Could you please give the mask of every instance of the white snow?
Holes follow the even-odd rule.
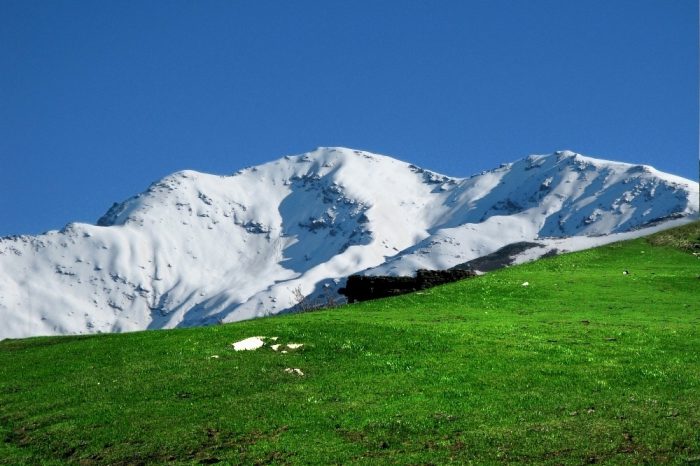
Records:
[[[255,337],[250,337],[232,344],[234,351],[246,351],[255,350],[261,348],[264,344],[264,337],[254,336]]]
[[[469,178],[452,178],[384,156],[345,148],[320,148],[312,152],[284,158],[225,177],[183,170],[154,183],[144,192],[110,208],[97,225],[75,223],[43,235],[0,238],[0,339],[41,335],[116,332],[213,324],[276,314],[300,306],[299,295],[311,300],[339,300],[336,292],[347,276],[355,273],[409,275],[419,268],[445,269],[485,255],[514,242],[533,241],[543,245],[521,253],[515,261],[531,260],[553,249],[571,251],[632,237],[687,221],[698,213],[698,184],[642,166],[594,159],[567,151],[546,155],[535,155]],[[643,228],[661,219],[653,229]]]

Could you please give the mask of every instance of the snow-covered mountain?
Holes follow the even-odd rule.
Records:
[[[566,151],[548,155],[535,155],[465,179],[448,177],[388,157],[344,148],[321,148],[309,153],[285,158],[224,177],[183,170],[154,183],[145,192],[113,206],[95,225],[74,223],[39,236],[15,236],[0,239],[0,338],[40,335],[128,331],[229,322],[282,312],[295,306],[300,295],[332,295],[346,276],[355,273],[407,275],[419,268],[442,269],[465,263],[517,242],[536,242],[539,246],[522,253],[519,260],[536,257],[552,249],[572,250],[647,233],[651,224],[666,227],[698,213],[698,184],[648,167],[599,160]]]

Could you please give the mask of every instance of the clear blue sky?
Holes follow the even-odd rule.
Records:
[[[94,222],[111,205],[145,189],[149,183],[179,169],[190,169],[221,174],[320,146],[342,145],[387,154],[449,175],[466,176],[530,154],[569,149],[598,157],[653,165],[662,170],[695,179],[698,172],[698,1],[692,0],[529,0],[381,1],[377,0],[121,1],[1,0],[0,5],[0,235],[41,232],[74,221]]]

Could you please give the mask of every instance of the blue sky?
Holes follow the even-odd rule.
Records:
[[[221,174],[320,146],[342,145],[387,154],[449,175],[465,176],[532,154],[568,149],[598,157],[652,165],[664,171],[696,179],[698,171],[698,2],[694,0],[612,0],[304,1],[63,1],[1,0],[0,5],[0,235],[43,232],[76,221],[94,222],[113,203],[145,190],[150,182],[185,168]]]

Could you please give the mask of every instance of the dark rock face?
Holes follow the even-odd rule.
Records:
[[[345,288],[341,288],[339,292],[347,297],[350,303],[398,295],[413,292],[472,277],[476,275],[472,270],[465,270],[451,269],[449,270],[418,270],[415,277],[371,276],[352,275],[348,278]]]
[[[544,247],[540,244],[531,242],[516,242],[505,246],[492,253],[455,266],[454,269],[459,269],[476,270],[486,272],[494,270],[512,265],[517,255],[529,249],[536,247]]]

